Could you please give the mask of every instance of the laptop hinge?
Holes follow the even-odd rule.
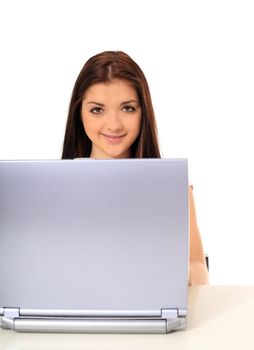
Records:
[[[186,326],[186,315],[187,313],[185,309],[161,309],[161,319],[139,319],[138,317],[133,319],[121,319],[117,320],[109,319],[102,319],[98,320],[89,318],[87,320],[83,319],[65,318],[51,319],[47,317],[41,318],[29,317],[20,318],[20,308],[3,308],[0,325],[2,328],[15,330],[21,332],[33,331],[46,332],[70,332],[77,333],[81,332],[96,333],[168,333],[175,330],[183,330]]]
[[[3,308],[3,312],[0,318],[0,326],[5,329],[13,330],[19,332],[41,332],[74,333],[166,333],[167,327],[165,319],[153,318],[155,317],[148,318],[134,317],[125,319],[121,317],[116,319],[110,318],[102,318],[98,319],[94,318],[84,318],[80,317],[75,319],[75,317],[59,317],[55,318],[51,317],[34,317],[22,316],[20,308]]]
[[[166,328],[167,328],[166,332],[168,333],[175,330],[181,330],[185,329],[186,325],[186,321],[187,311],[186,309],[161,309],[161,317],[166,320]]]
[[[14,307],[12,308],[3,308],[3,316],[1,316],[1,327],[7,329],[14,329],[14,319],[19,317],[20,315],[20,309],[18,308],[14,308]]]
[[[157,334],[166,333],[166,321],[158,319],[120,319],[56,319],[38,318],[36,319],[23,318],[19,319],[15,319],[14,330],[18,332],[26,332],[69,333],[105,333],[128,333],[126,334],[138,333],[142,334],[149,333]]]

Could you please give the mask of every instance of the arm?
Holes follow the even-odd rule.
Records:
[[[194,199],[193,196],[192,189],[190,186],[189,191],[189,198],[190,232],[190,254],[189,259],[190,257],[189,270],[189,285],[202,284],[208,284],[208,271],[206,265],[205,259],[202,242],[197,222]]]

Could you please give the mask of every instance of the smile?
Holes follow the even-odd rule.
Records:
[[[126,134],[122,135],[110,135],[102,134],[108,142],[113,143],[111,144],[115,144],[120,143],[125,135]]]

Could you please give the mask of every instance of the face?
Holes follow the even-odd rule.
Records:
[[[141,126],[141,115],[142,113],[140,103],[135,88],[130,85],[127,81],[119,80],[114,80],[111,82],[94,84],[90,88],[86,90],[82,103],[81,114],[85,131],[92,143],[92,147],[91,158],[97,159],[116,158],[130,158],[130,148],[139,134]]]

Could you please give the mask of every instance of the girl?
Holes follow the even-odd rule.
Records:
[[[138,65],[126,54],[120,51],[106,51],[91,57],[84,65],[75,83],[71,99],[65,134],[62,157],[64,159],[70,159],[82,157],[89,157],[94,159],[125,158],[160,158],[156,123],[149,88],[144,74]],[[200,234],[197,224],[192,190],[190,186],[189,193],[190,227],[190,245],[189,284],[208,284],[208,272],[206,266]]]

